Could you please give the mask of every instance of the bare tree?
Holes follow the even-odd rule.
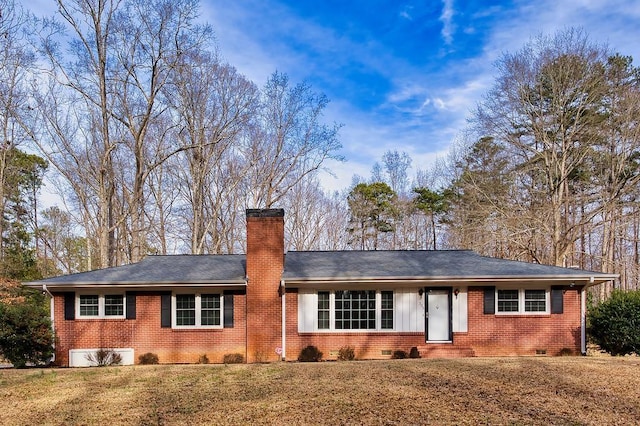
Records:
[[[607,92],[603,106],[606,112],[603,124],[603,136],[600,143],[594,147],[593,166],[593,180],[600,188],[599,194],[602,205],[601,248],[601,269],[607,272],[622,272],[621,282],[624,287],[631,283],[637,283],[637,272],[631,273],[627,265],[634,265],[637,271],[637,248],[633,243],[636,239],[632,224],[637,214],[636,204],[639,196],[638,187],[640,180],[640,159],[638,153],[640,149],[640,129],[637,124],[640,120],[640,69],[633,67],[631,58],[615,55],[608,58],[606,65],[606,75]],[[606,297],[611,289],[603,284],[601,298]]]
[[[517,161],[519,172],[524,177],[520,190],[531,200],[538,200],[549,209],[542,214],[549,219],[548,226],[551,250],[549,257],[541,257],[541,261],[564,266],[579,236],[579,229],[600,212],[595,208],[580,217],[568,214],[575,203],[575,194],[571,190],[572,180],[601,136],[597,129],[604,119],[600,111],[605,91],[603,65],[606,60],[606,50],[589,42],[584,34],[577,30],[570,29],[549,38],[540,37],[515,54],[505,54],[498,64],[499,74],[496,84],[479,107],[475,115],[480,131],[496,138]]]
[[[86,264],[85,260],[88,255],[86,251],[86,244],[83,238],[79,237],[75,231],[74,219],[65,211],[57,207],[52,207],[45,210],[42,214],[44,222],[38,231],[38,237],[42,240],[43,252],[41,255],[45,260],[52,259],[54,264],[57,269],[67,274],[84,271],[86,270]]]
[[[297,185],[293,187],[283,199],[283,205],[287,214],[287,219],[285,223],[286,239],[288,248],[295,251],[314,250],[325,250],[329,249],[340,250],[347,248],[346,239],[344,233],[348,220],[348,213],[345,205],[324,192],[317,178],[310,174],[306,179],[300,181]]]
[[[190,241],[191,253],[200,254],[207,252],[208,236],[214,235],[213,252],[220,252],[220,238],[215,236],[222,209],[230,193],[234,191],[244,178],[245,170],[236,168],[238,161],[230,161],[233,146],[239,143],[239,136],[248,126],[256,110],[258,98],[257,88],[229,65],[220,63],[215,56],[205,53],[189,57],[180,65],[176,82],[172,89],[174,93],[173,102],[181,126],[178,136],[181,146],[192,146],[182,154],[185,167],[178,168],[183,195],[189,214]]]
[[[410,156],[405,152],[400,153],[396,150],[394,151],[387,151],[383,156],[384,169],[388,178],[388,182],[392,190],[394,190],[399,196],[403,196],[407,195],[409,182],[408,175],[408,170],[411,166],[412,160]]]
[[[146,254],[146,233],[148,226],[145,220],[145,191],[148,177],[155,167],[159,167],[170,156],[188,147],[177,147],[162,143],[166,132],[156,130],[153,138],[149,136],[150,127],[163,123],[156,123],[168,109],[167,103],[162,101],[163,90],[172,80],[178,65],[182,63],[182,57],[198,52],[211,35],[211,28],[195,26],[194,22],[198,15],[198,0],[129,0],[118,16],[119,29],[116,39],[118,48],[114,52],[118,67],[115,77],[119,90],[115,95],[116,110],[114,116],[122,126],[124,147],[134,163],[133,171],[123,186],[130,217],[131,249],[130,260],[136,262]]]
[[[246,189],[250,195],[248,203],[254,207],[271,207],[280,201],[286,193],[309,174],[319,170],[327,159],[343,159],[336,152],[342,147],[338,140],[339,125],[328,126],[321,123],[322,114],[328,103],[326,96],[314,93],[309,85],[304,83],[291,87],[287,76],[276,71],[269,79],[262,92],[262,99],[258,124],[249,135],[246,146],[242,148],[245,159],[253,166],[248,177]]]
[[[150,229],[145,210],[148,201],[148,180],[151,173],[173,155],[190,147],[179,146],[167,137],[172,128],[168,105],[162,92],[172,79],[182,56],[199,49],[211,36],[210,28],[193,25],[199,13],[197,0],[168,1],[116,0],[104,1],[86,0],[58,1],[58,8],[62,22],[44,21],[52,30],[43,43],[45,55],[49,62],[47,91],[43,93],[41,84],[36,95],[43,129],[41,136],[34,136],[41,149],[68,182],[84,218],[87,234],[95,235],[101,267],[139,260],[148,250],[147,233]],[[69,29],[70,52],[62,53],[57,43],[64,31]]]

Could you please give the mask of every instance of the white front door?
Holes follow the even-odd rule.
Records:
[[[450,341],[451,337],[450,335],[451,319],[450,311],[451,307],[450,300],[450,290],[446,289],[432,289],[427,292],[426,321],[426,341]]]

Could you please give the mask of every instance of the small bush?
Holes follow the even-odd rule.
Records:
[[[421,357],[420,353],[417,347],[412,347],[410,350],[409,354],[409,358],[416,359]]]
[[[304,348],[301,352],[298,358],[298,362],[317,362],[322,359],[323,353],[319,351],[317,347],[311,345]]]
[[[349,346],[344,346],[339,349],[338,354],[338,358],[336,358],[340,361],[351,361],[355,359],[355,351],[353,347]]]
[[[558,353],[559,356],[571,356],[575,354],[574,350],[564,347],[566,348],[562,348]]]
[[[402,350],[395,350],[392,355],[392,359],[404,359],[408,357],[408,355],[406,351]]]
[[[209,360],[206,354],[204,354],[200,356],[198,360],[198,364],[209,364],[210,361]]]
[[[619,290],[615,290],[608,299],[589,311],[588,317],[590,335],[594,343],[598,344],[600,348],[615,356],[620,356],[634,353],[640,355],[640,290],[626,292]]]
[[[223,363],[226,364],[239,364],[244,363],[244,358],[242,354],[238,353],[234,353],[230,354],[225,354],[223,358]]]
[[[89,353],[84,356],[90,362],[96,366],[101,367],[121,364],[122,360],[122,356],[118,353],[111,349],[106,349],[102,348],[93,353]]]
[[[154,365],[159,363],[159,360],[158,355],[150,352],[143,354],[138,357],[139,364],[146,365]]]

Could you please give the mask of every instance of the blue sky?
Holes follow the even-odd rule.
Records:
[[[344,189],[350,186],[354,173],[368,178],[374,163],[388,150],[406,151],[413,159],[412,175],[419,169],[429,168],[437,157],[445,156],[454,140],[461,137],[471,110],[492,84],[495,74],[493,65],[502,53],[519,50],[530,38],[542,34],[550,34],[571,26],[582,27],[594,41],[608,44],[611,49],[625,55],[632,55],[640,65],[640,0],[545,0],[531,1],[425,0],[421,1],[307,0],[201,0],[202,19],[213,25],[220,56],[261,87],[274,70],[288,74],[293,84],[306,80],[316,91],[325,93],[331,101],[325,113],[325,121],[341,123],[342,154],[348,161],[328,164],[335,176],[323,175],[322,183],[327,190]],[[53,0],[30,0],[31,10],[48,14],[54,11]]]
[[[344,164],[331,163],[330,167],[337,177],[323,176],[322,183],[328,189],[342,189],[350,186],[353,173],[368,177],[373,165],[388,150],[406,151],[413,159],[412,175],[418,169],[430,168],[436,157],[443,157],[464,129],[469,113],[492,84],[495,73],[493,65],[502,53],[518,50],[531,38],[542,33],[550,34],[571,26],[582,27],[594,41],[608,44],[614,51],[633,56],[640,64],[640,1],[570,0],[508,1],[485,2],[474,0],[410,1],[288,0],[204,0],[202,6],[203,15],[213,26],[221,56],[260,86],[274,70],[288,74],[293,82],[308,81],[316,91],[324,92],[331,101],[325,115],[326,120],[345,124],[341,131],[342,153],[347,160]]]

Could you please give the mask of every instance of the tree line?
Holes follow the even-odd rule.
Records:
[[[570,29],[533,39],[518,51],[504,54],[497,62],[495,83],[478,104],[449,155],[428,169],[415,168],[406,152],[386,151],[367,177],[355,176],[347,191],[327,193],[317,178],[329,158],[341,160],[340,125],[322,119],[329,100],[306,83],[292,83],[286,74],[275,72],[261,85],[250,81],[217,55],[212,28],[198,22],[198,0],[57,0],[58,14],[47,18],[32,17],[11,0],[0,0],[0,115],[4,142],[0,153],[1,265],[4,276],[23,279],[132,263],[150,254],[192,253],[197,254],[244,252],[244,209],[285,207],[287,248],[297,250],[471,249],[482,255],[620,273],[620,288],[636,288],[640,271],[640,221],[638,183],[640,179],[639,72],[631,59],[590,40],[582,30]],[[63,205],[41,211],[37,197],[45,173],[55,184]]]

